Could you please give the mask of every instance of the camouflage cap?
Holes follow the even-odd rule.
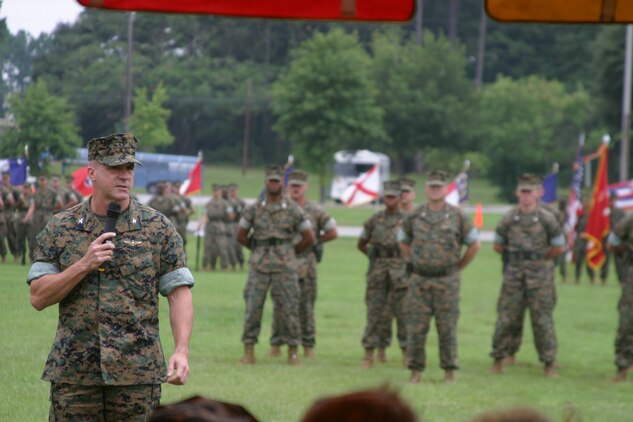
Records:
[[[308,173],[305,172],[301,170],[296,170],[291,172],[288,176],[288,184],[293,185],[305,185],[307,182],[308,177]]]
[[[136,149],[139,141],[131,134],[124,133],[122,134],[115,134],[104,137],[91,139],[88,143],[88,158],[90,161],[94,160],[108,166],[117,166],[129,163],[143,164],[135,158]]]
[[[11,171],[5,170],[1,172],[1,175],[4,176],[10,176],[11,173],[9,172]]]
[[[65,178],[66,182],[73,182],[74,180],[72,175],[66,175]]]
[[[517,178],[517,184],[519,190],[529,190],[531,191],[541,189],[543,184],[543,178],[537,175],[529,173],[525,173]]]
[[[443,170],[431,170],[428,174],[426,185],[429,186],[445,186],[449,181],[449,177],[450,177],[448,172]]]
[[[231,183],[230,182],[228,186],[229,188],[230,189],[237,189],[238,187],[238,185],[236,183],[232,182]]]
[[[284,170],[283,166],[279,165],[268,165],[265,170],[265,176],[266,180],[273,180],[282,181],[284,178]]]
[[[404,178],[400,179],[401,186],[401,190],[404,191],[413,191],[416,183],[416,181],[412,179],[408,178]]]
[[[400,181],[386,181],[384,182],[383,183],[383,196],[399,196],[401,192],[401,185]]]
[[[221,190],[221,188],[222,188],[220,184],[214,183],[212,185],[212,190]]]

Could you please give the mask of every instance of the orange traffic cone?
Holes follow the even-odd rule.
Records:
[[[479,229],[483,227],[484,222],[483,221],[483,208],[481,202],[476,205],[475,211],[474,222],[474,226]]]

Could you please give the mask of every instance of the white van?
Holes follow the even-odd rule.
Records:
[[[380,192],[382,195],[382,182],[388,180],[390,176],[390,160],[388,156],[382,153],[365,150],[344,150],[334,153],[334,167],[333,178],[331,187],[330,196],[335,202],[341,202],[340,198],[343,192],[350,185],[363,173],[365,173],[375,165],[379,164],[380,180]]]

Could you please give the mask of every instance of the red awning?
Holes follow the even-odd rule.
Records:
[[[148,11],[155,12],[205,14],[241,17],[324,20],[369,21],[386,21],[403,22],[411,19],[415,9],[415,0],[77,0],[79,4],[88,7],[127,11]]]

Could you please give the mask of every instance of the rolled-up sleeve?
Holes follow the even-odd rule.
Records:
[[[472,228],[467,234],[464,239],[464,244],[469,245],[470,245],[478,241],[480,237],[480,231],[476,228]]]
[[[46,275],[51,274],[55,274],[60,273],[59,268],[55,264],[44,262],[34,262],[31,267],[28,274],[26,283],[30,285],[32,281]]]
[[[193,276],[189,269],[185,267],[183,267],[168,273],[159,278],[159,291],[161,295],[166,296],[172,291],[176,288],[182,286],[186,286],[193,287],[195,283]]]

